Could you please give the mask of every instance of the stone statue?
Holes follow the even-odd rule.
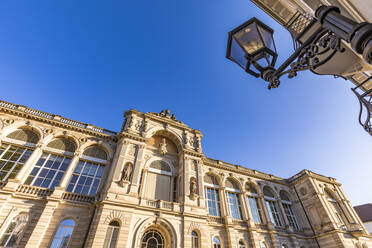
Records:
[[[160,144],[159,145],[159,152],[163,155],[165,155],[167,153],[166,140],[165,138],[162,138],[162,140]]]
[[[197,185],[196,180],[195,178],[191,178],[190,181],[190,197],[193,201],[196,198],[197,194]]]
[[[123,170],[122,177],[120,181],[120,185],[122,186],[127,182],[129,181],[132,173],[132,164],[130,163],[128,163],[124,168]]]

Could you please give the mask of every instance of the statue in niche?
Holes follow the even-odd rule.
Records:
[[[129,182],[132,172],[132,165],[131,163],[127,163],[127,164],[124,168],[122,173],[122,177],[120,181],[120,185],[123,186],[127,183]]]
[[[195,200],[197,196],[197,183],[195,178],[191,178],[190,181],[190,199]]]
[[[159,145],[159,152],[163,155],[165,155],[167,153],[166,140],[165,138],[162,138],[162,140]]]

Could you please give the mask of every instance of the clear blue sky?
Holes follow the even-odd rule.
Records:
[[[203,132],[203,151],[207,156],[287,178],[305,168],[329,176],[336,177],[353,204],[372,202],[371,187],[371,158],[372,138],[357,124],[358,102],[350,90],[351,82],[304,72],[294,79],[283,78],[280,88],[268,91],[264,82],[248,75],[225,58],[227,35],[228,31],[252,17],[257,17],[275,29],[275,38],[281,62],[292,52],[292,42],[288,33],[248,0],[228,1],[224,0],[204,1],[197,0],[181,1],[168,0],[158,1],[78,1],[74,0],[56,1],[41,0],[37,1],[0,1],[0,65],[1,99],[117,131],[121,128],[123,111],[133,108],[146,112],[157,112],[168,107],[181,120],[190,126]]]

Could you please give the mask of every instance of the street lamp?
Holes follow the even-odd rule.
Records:
[[[340,14],[339,8],[332,6],[321,6],[316,10],[315,15],[316,19],[295,38],[295,42],[300,45],[289,58],[275,70],[275,63],[278,55],[276,49],[273,37],[273,30],[263,23],[255,18],[253,18],[236,28],[229,33],[226,57],[230,60],[237,64],[247,72],[256,77],[260,77],[269,83],[267,89],[276,88],[280,85],[280,78],[287,73],[289,78],[297,77],[297,72],[305,70],[310,70],[317,73],[316,69],[321,67],[322,74],[334,75],[332,71],[326,69],[336,65],[328,63],[335,55],[343,54],[346,58],[344,59],[337,59],[337,66],[344,67],[348,59],[349,54],[345,52],[345,45],[342,44],[342,40],[350,44],[351,48],[358,54],[362,55],[364,60],[369,64],[372,64],[372,23],[357,23],[349,18]],[[363,107],[367,110],[367,119],[361,122],[361,114],[359,120],[363,127],[367,131],[372,135],[372,100],[366,101],[365,97],[369,96],[371,92],[367,94],[357,94],[356,89],[363,88],[359,84],[353,91],[357,96],[361,104],[361,112]]]

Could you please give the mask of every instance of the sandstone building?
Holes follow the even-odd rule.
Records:
[[[125,119],[120,132],[114,132],[94,126],[0,100],[0,247],[69,247],[178,248],[182,247],[245,248],[293,248],[372,247],[372,240],[338,183],[335,179],[304,170],[290,178],[286,179],[206,157],[202,151],[202,133],[178,120],[166,110],[159,113],[142,113],[135,110],[125,111]]]

